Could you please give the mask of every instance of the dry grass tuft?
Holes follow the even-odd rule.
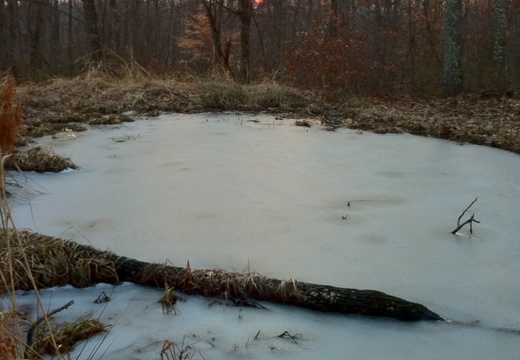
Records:
[[[210,81],[212,82],[205,82],[200,85],[202,90],[199,98],[200,106],[205,109],[218,110],[229,110],[240,109],[247,110],[249,101],[247,92],[243,86],[237,83],[229,82],[224,83],[222,82]]]
[[[176,313],[175,309],[175,305],[177,301],[177,296],[176,296],[174,288],[169,286],[167,282],[165,280],[164,291],[163,295],[159,301],[161,304],[163,313],[169,313],[173,312]]]
[[[8,257],[19,260],[26,256],[30,264],[26,265],[21,261],[14,261],[12,270],[13,278],[13,288],[18,289],[33,289],[33,281],[37,288],[43,288],[70,284],[76,287],[84,287],[103,281],[113,283],[118,283],[114,265],[110,260],[93,258],[81,248],[66,240],[60,241],[28,231],[16,231],[19,242],[11,245],[9,252],[5,247],[5,238],[13,234],[0,229],[0,273],[8,273]],[[0,283],[0,293],[11,290],[4,284]]]
[[[16,135],[22,119],[22,106],[16,94],[16,80],[11,76],[6,76],[0,85],[0,149],[6,151],[13,147],[16,141]]]
[[[264,83],[250,86],[248,92],[250,95],[251,103],[262,109],[277,109],[281,111],[298,111],[312,106],[314,101],[319,101],[319,95],[303,91],[273,82],[271,83]]]
[[[11,212],[7,200],[4,163],[8,156],[2,157],[0,151],[0,218],[1,222],[0,231],[0,294],[6,294],[8,309],[0,312],[0,360],[12,360],[24,358],[40,358],[43,351],[57,355],[59,359],[63,359],[62,354],[71,350],[74,343],[94,335],[104,330],[104,326],[95,320],[82,320],[66,325],[58,332],[52,330],[50,319],[53,312],[47,313],[42,304],[38,291],[42,285],[47,286],[53,283],[60,285],[76,282],[80,286],[89,284],[100,276],[109,276],[118,278],[107,260],[91,260],[87,257],[83,257],[75,261],[70,259],[73,248],[60,247],[58,243],[49,244],[44,242],[33,244],[26,243],[27,232],[21,232],[16,229],[11,217]],[[35,321],[33,325],[26,334],[27,340],[22,339],[26,332],[22,331],[21,324],[27,321],[17,308],[16,289],[26,289],[34,290],[38,304],[44,315]],[[36,345],[32,341],[32,334],[36,328],[38,332],[38,341]],[[72,302],[54,312],[54,313],[68,307]],[[6,305],[1,302],[0,310]]]
[[[37,146],[24,150],[20,150],[15,152],[12,157],[8,158],[5,164],[7,169],[17,169],[23,171],[48,172],[59,172],[68,169],[78,169],[77,165],[73,163],[70,159],[54,153],[51,149],[45,148],[41,146]]]
[[[98,250],[81,244],[28,231],[18,231],[19,245],[11,247],[10,256],[17,260],[24,254],[30,259],[27,268],[18,261],[14,262],[13,267],[14,277],[12,281],[15,289],[31,289],[31,279],[26,275],[29,270],[36,286],[40,288],[70,284],[76,287],[85,287],[99,282],[112,283],[119,283],[120,279],[118,273],[124,266],[133,266],[136,261]],[[282,280],[270,279],[257,273],[236,273],[219,270],[193,269],[188,265],[184,268],[169,266],[162,264],[140,264],[142,269],[133,269],[131,273],[124,273],[124,281],[132,281],[145,285],[165,286],[165,292],[162,303],[166,312],[171,310],[176,300],[174,288],[189,294],[195,293],[210,297],[214,296],[226,299],[245,306],[257,306],[250,299],[266,300],[282,303],[301,303],[302,295],[295,280]],[[6,248],[0,248],[0,272],[6,271],[2,265],[7,254]],[[0,232],[0,245],[5,233]],[[0,292],[8,290],[0,284]]]
[[[56,331],[53,331],[52,336],[54,339],[51,338],[50,334],[46,334],[39,339],[34,348],[40,353],[46,352],[44,353],[54,354],[54,355],[67,353],[73,350],[75,344],[79,341],[87,339],[105,331],[105,326],[98,321],[93,319],[81,319],[71,323],[65,324],[62,328]]]

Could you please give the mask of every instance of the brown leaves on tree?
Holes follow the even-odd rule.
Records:
[[[16,95],[16,80],[11,76],[7,76],[0,85],[0,149],[6,151],[14,146],[16,139],[16,134],[22,119],[22,108],[19,100]]]
[[[371,46],[364,35],[356,30],[343,27],[339,29],[341,36],[336,37],[328,35],[322,25],[306,33],[301,34],[302,44],[290,51],[286,57],[285,68],[293,84],[300,86],[318,88],[326,90],[367,87],[366,80],[371,68],[364,63],[364,59],[366,59],[371,51]]]

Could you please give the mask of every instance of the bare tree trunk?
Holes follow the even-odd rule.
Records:
[[[508,85],[506,82],[506,56],[507,34],[507,20],[504,0],[493,0],[494,8],[494,48],[493,50],[495,70],[498,82],[498,86],[501,90],[505,90]]]
[[[116,0],[110,0],[109,5],[110,11],[109,9],[110,17],[111,21],[109,26],[110,40],[109,46],[116,52],[118,52],[121,44],[121,31],[120,20],[119,9],[116,3]]]
[[[446,0],[445,7],[444,52],[443,92],[444,96],[455,96],[463,90],[464,83],[462,63],[463,48],[462,45],[462,4],[461,0]]]
[[[406,76],[409,77],[409,84],[412,91],[416,91],[416,21],[414,18],[414,7],[410,1],[407,7],[407,13],[408,25],[407,23],[408,31],[408,47],[407,51],[408,63],[409,74]]]
[[[442,62],[436,48],[435,43],[435,37],[434,32],[432,28],[432,22],[430,18],[430,10],[431,12],[430,1],[432,0],[423,0],[421,6],[422,4],[423,14],[424,18],[425,18],[428,41],[432,53],[438,65],[442,65]]]
[[[51,53],[48,59],[53,59],[52,63],[54,68],[60,72],[61,72],[62,57],[61,56],[61,46],[60,25],[60,21],[59,0],[53,0],[52,9],[52,16],[50,48]]]
[[[265,69],[266,73],[268,71],[274,70],[279,67],[282,59],[282,43],[284,35],[283,29],[285,28],[284,24],[284,20],[286,21],[289,19],[284,18],[284,7],[283,0],[272,0],[272,18],[270,26],[271,28],[269,32],[271,37],[272,38],[265,42],[268,44],[269,51],[270,55],[268,61],[269,66]]]
[[[6,35],[7,31],[6,23],[5,6],[6,5],[4,1],[1,1],[0,4],[0,68],[8,68],[8,56],[7,51],[8,51]]]
[[[177,29],[179,25],[179,21],[175,19],[174,15],[177,10],[176,5],[174,0],[171,0],[169,3],[170,10],[168,18],[169,22],[166,27],[167,29],[166,52],[166,62],[165,60],[167,66],[174,66],[177,60],[177,52],[176,35],[178,34]]]
[[[72,37],[73,31],[73,23],[72,25],[73,18],[72,14],[73,6],[72,0],[69,0],[68,5],[68,16],[67,27],[68,25],[67,32],[67,62],[68,62],[67,66],[69,70],[70,74],[71,72],[72,74],[74,65],[73,64],[72,54],[73,42],[73,35]]]
[[[17,76],[21,50],[20,37],[19,13],[18,9],[19,5],[16,0],[7,0],[6,15],[8,23],[7,50],[8,65],[12,74],[16,77]]]
[[[240,77],[243,82],[248,83],[250,79],[250,33],[251,27],[252,13],[253,9],[251,0],[239,0],[239,15],[241,27],[240,28],[241,50]]]
[[[31,32],[31,50],[29,60],[30,69],[31,75],[35,75],[42,70],[43,64],[44,63],[42,53],[42,43],[44,35],[45,30],[45,26],[43,16],[43,4],[39,3],[35,3],[34,5],[36,8],[36,16],[35,20],[34,27]],[[31,8],[29,6],[29,13]]]
[[[142,6],[141,0],[129,0],[130,6],[130,17],[129,15],[130,23],[129,25],[130,27],[131,38],[130,43],[131,52],[130,56],[134,59],[131,59],[137,61],[141,60],[142,49],[142,45],[140,39],[141,35],[141,20],[140,16],[143,9],[142,10],[141,4]]]
[[[98,25],[98,20],[96,8],[94,0],[82,0],[83,7],[85,15],[86,30],[89,41],[90,47],[90,57],[93,62],[97,62],[101,61],[102,57],[102,45]]]
[[[337,38],[339,34],[338,24],[339,14],[338,1],[336,0],[330,0],[329,21],[329,35],[334,38]]]
[[[225,56],[222,48],[221,29],[218,17],[221,12],[218,8],[222,9],[223,5],[223,0],[202,0],[202,4],[205,10],[206,16],[208,20],[211,32],[214,52],[214,58],[215,62],[224,66],[229,69],[229,67],[225,60]]]

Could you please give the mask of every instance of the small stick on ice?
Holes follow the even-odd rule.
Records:
[[[29,329],[27,335],[27,347],[31,347],[33,345],[34,339],[34,333],[39,325],[41,323],[45,320],[49,319],[52,316],[66,309],[74,304],[74,300],[72,300],[60,307],[45,314],[37,319],[34,323]]]
[[[472,235],[472,222],[479,223],[481,222],[475,219],[474,218],[474,214],[467,220],[461,224],[461,222],[460,224],[461,219],[464,215],[478,199],[478,197],[476,197],[466,209],[462,212],[457,221],[457,227],[450,233],[455,234],[462,228],[462,227],[469,223],[470,225],[470,232]]]

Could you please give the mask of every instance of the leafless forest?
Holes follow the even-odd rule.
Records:
[[[5,0],[0,2],[0,70],[13,72],[20,80],[38,80],[53,76],[72,76],[96,65],[109,71],[114,65],[129,64],[141,67],[151,74],[162,77],[201,76],[224,73],[238,81],[245,82],[269,79],[300,87],[356,93],[394,93],[455,94],[462,91],[475,92],[492,90],[505,91],[520,88],[520,2],[515,0],[83,0]]]

